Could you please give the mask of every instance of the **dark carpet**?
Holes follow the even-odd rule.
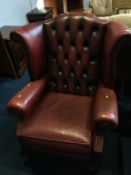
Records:
[[[22,87],[28,82],[28,76],[27,72],[18,80],[16,80],[5,78],[0,77],[0,175],[34,175],[32,174],[41,175],[49,175],[53,174],[66,175],[75,175],[90,174],[86,172],[86,165],[75,165],[72,163],[68,164],[61,162],[54,161],[51,165],[46,158],[43,162],[36,160],[27,160],[29,159],[26,155],[22,154],[20,145],[15,136],[15,132],[17,123],[17,119],[11,115],[6,111],[6,105],[9,99]],[[120,108],[119,114],[121,118],[121,123],[120,127],[117,131],[109,132],[105,133],[105,139],[103,155],[101,167],[99,175],[131,175],[131,149],[130,126],[129,124],[125,131],[126,124],[125,119],[126,116],[129,120],[130,118],[129,111],[131,104],[129,99],[128,106],[125,102],[123,106],[121,102],[120,103],[121,110]],[[31,162],[30,164],[29,166],[29,162]]]

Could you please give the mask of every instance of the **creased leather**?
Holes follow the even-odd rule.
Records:
[[[44,98],[36,107],[32,112],[31,117],[29,118],[25,118],[25,120],[21,122],[20,126],[19,124],[19,129],[17,133],[20,137],[24,137],[34,140],[34,144],[37,142],[41,142],[41,144],[43,144],[47,143],[46,148],[47,146],[50,150],[52,148],[53,149],[52,145],[58,149],[63,149],[66,151],[72,150],[72,147],[77,148],[76,150],[79,152],[84,152],[88,153],[90,151],[91,147],[92,138],[91,134],[92,128],[90,117],[91,119],[92,103],[92,99],[91,97],[71,95],[52,92],[53,93],[48,93]],[[63,147],[64,143],[72,146]]]

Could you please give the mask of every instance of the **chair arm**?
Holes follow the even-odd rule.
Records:
[[[45,49],[44,32],[44,28],[42,23],[30,23],[30,24],[23,26],[20,27],[10,33],[10,35],[11,41],[15,42],[19,47],[20,48],[23,50],[25,55],[27,59],[27,61],[29,65],[29,72],[31,79],[32,80],[36,80],[40,78],[43,74],[43,71],[45,67],[46,62],[45,55]]]
[[[123,47],[127,46],[127,45],[131,47],[131,32],[126,25],[122,24],[123,23],[113,22],[107,22],[107,27],[105,33],[103,45],[103,74],[102,72],[103,77],[103,81],[105,86],[107,87],[114,88],[115,81],[116,65],[117,60],[116,60],[120,51]]]
[[[33,108],[39,101],[43,95],[44,94],[44,90],[46,86],[46,79],[42,79],[42,80],[33,81],[29,83],[21,90],[8,102],[7,106],[7,110],[13,114],[17,116],[21,116],[24,117],[28,116],[31,111]]]
[[[118,126],[118,110],[117,101],[115,93],[112,89],[104,88],[106,87],[99,86],[96,92],[96,95],[94,103],[93,114],[93,118],[95,123],[94,123],[96,128],[112,128],[112,129]]]

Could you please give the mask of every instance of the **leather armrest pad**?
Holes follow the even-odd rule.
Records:
[[[42,80],[33,81],[29,83],[21,90],[8,102],[7,106],[7,110],[12,113],[18,116],[18,115],[27,116],[35,105],[36,105],[44,93],[44,90],[46,86],[46,79],[42,79]]]
[[[109,127],[113,128],[118,126],[118,112],[117,99],[115,93],[112,89],[104,88],[106,87],[99,86],[96,92],[95,103],[94,101],[93,117],[94,117],[95,125],[97,128],[102,127]]]

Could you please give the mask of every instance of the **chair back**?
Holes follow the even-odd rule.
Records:
[[[46,38],[46,49],[47,51],[46,56],[48,59],[47,64],[48,62],[49,87],[50,91],[63,92],[74,94],[83,95],[94,95],[97,84],[100,82],[100,77],[101,71],[100,67],[101,57],[102,41],[104,30],[104,24],[97,22],[92,18],[85,15],[71,15],[65,14],[67,15],[61,15],[44,23],[45,34]]]

